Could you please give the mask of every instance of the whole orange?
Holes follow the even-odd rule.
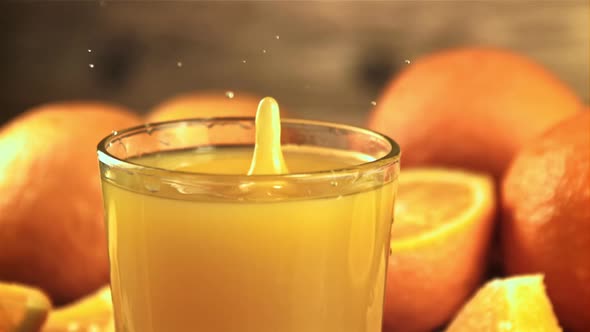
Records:
[[[404,166],[419,166],[426,165],[459,167],[492,174],[497,178],[502,175],[515,152],[526,142],[558,122],[579,110],[582,104],[568,87],[544,68],[527,58],[502,50],[482,48],[464,48],[442,51],[417,59],[389,84],[382,94],[369,120],[368,127],[392,136],[402,146]]]
[[[70,102],[44,105],[30,110],[0,128],[0,231],[0,280],[19,282],[40,287],[49,294],[56,304],[65,303],[86,294],[108,282],[108,265],[106,240],[96,148],[98,141],[113,130],[140,124],[139,117],[121,107],[95,102]]]
[[[262,98],[257,97],[247,93],[236,92],[210,91],[198,91],[200,92],[187,93],[176,96],[169,99],[156,106],[147,116],[148,122],[154,122],[174,120],[190,118],[224,117],[234,117],[255,116],[259,102]]]
[[[577,332],[590,331],[590,264],[590,112],[584,111],[559,124],[532,142],[518,154],[508,171],[502,185],[503,218],[501,228],[505,267],[509,274],[527,273],[541,273],[545,274],[548,293],[560,321],[565,327]]]

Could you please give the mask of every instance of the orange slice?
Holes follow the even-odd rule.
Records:
[[[110,288],[106,286],[94,293],[87,296],[79,301],[65,307],[60,308],[51,312],[42,332],[102,332],[115,331],[112,327],[113,323],[113,312]]]
[[[558,332],[562,330],[559,326],[546,293],[542,275],[524,275],[509,278],[492,280],[482,287],[468,303],[464,306],[448,328],[447,332],[469,332],[473,331],[486,332],[523,331],[550,332]]]
[[[395,205],[395,218],[392,231],[391,254],[389,262],[384,317],[384,323],[388,331],[401,331],[405,332],[433,330],[449,321],[472,292],[477,288],[486,267],[486,256],[490,241],[495,205],[494,186],[491,177],[456,170],[426,168],[402,170],[399,180],[399,187]]]
[[[45,321],[48,313],[51,308],[51,303],[47,296],[39,290],[34,288],[22,285],[4,283],[0,283],[0,331],[5,332],[37,332]]]

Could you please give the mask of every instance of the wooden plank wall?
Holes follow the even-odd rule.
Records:
[[[552,70],[588,102],[590,98],[589,91],[590,6],[588,1],[569,0],[457,1],[432,1],[285,2],[250,1],[232,2],[163,1],[153,2],[78,1],[54,2],[3,2],[0,8],[2,51],[0,55],[1,88],[0,93],[0,122],[33,105],[53,100],[95,98],[118,102],[143,111],[174,93],[198,89],[216,89],[242,91],[275,96],[298,116],[361,123],[384,83],[405,65],[405,61],[442,48],[464,45],[486,45],[504,47],[529,55]]]

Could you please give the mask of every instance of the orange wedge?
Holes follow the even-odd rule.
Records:
[[[2,283],[0,283],[0,332],[37,332],[45,321],[48,313],[51,308],[51,304],[49,299],[44,293],[37,289],[22,285]]]
[[[523,331],[548,332],[557,332],[561,331],[545,289],[542,275],[524,275],[509,278],[492,280],[482,287],[468,303],[464,306],[448,328],[446,332],[469,332],[473,331],[486,332]]]
[[[42,332],[107,332],[114,331],[113,327],[113,313],[110,288],[106,286],[94,293],[74,303],[51,312]]]
[[[446,169],[428,169],[404,169],[400,175],[398,194],[395,205],[395,218],[392,231],[391,254],[389,262],[384,314],[384,324],[387,331],[411,332],[416,331],[430,331],[443,325],[451,319],[468,297],[479,285],[486,267],[486,259],[491,237],[492,223],[495,211],[494,185],[491,177],[478,174]]]

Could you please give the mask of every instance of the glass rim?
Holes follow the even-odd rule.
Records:
[[[281,124],[307,125],[344,130],[378,138],[387,142],[391,149],[383,156],[374,160],[339,168],[297,173],[275,174],[255,174],[251,175],[243,174],[204,173],[175,170],[136,163],[116,156],[108,152],[109,144],[118,137],[126,137],[143,133],[159,128],[176,127],[181,124],[193,123],[224,122],[229,123],[233,122],[250,121],[254,123],[255,117],[214,117],[190,118],[147,123],[115,131],[100,140],[97,146],[98,161],[112,167],[120,167],[130,171],[148,171],[150,176],[162,175],[196,179],[242,180],[270,181],[278,179],[284,180],[314,177],[332,176],[342,173],[357,172],[377,168],[383,165],[399,163],[401,152],[400,146],[391,138],[386,135],[373,130],[351,125],[324,121],[301,119],[285,118],[281,119]]]

